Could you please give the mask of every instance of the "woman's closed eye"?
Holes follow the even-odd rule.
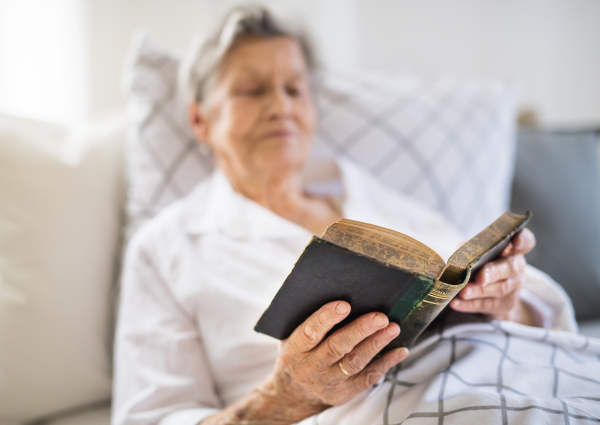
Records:
[[[263,95],[265,91],[264,87],[263,87],[259,85],[252,85],[254,86],[249,86],[241,87],[234,92],[238,95],[248,97],[257,97]]]
[[[303,95],[303,91],[300,88],[296,87],[286,87],[286,92],[289,96],[294,97],[299,97]]]

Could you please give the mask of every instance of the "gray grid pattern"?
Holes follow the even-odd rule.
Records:
[[[513,98],[512,90],[500,85],[452,78],[441,78],[429,81],[416,78],[369,74],[330,72],[323,80],[319,98],[321,107],[318,139],[329,146],[338,154],[347,156],[366,168],[386,184],[436,209],[467,234],[474,234],[492,221],[507,208],[514,155]]]
[[[354,73],[328,72],[319,80],[318,101],[320,112],[314,150],[348,157],[370,171],[391,188],[404,193],[439,211],[467,235],[474,235],[507,209],[512,172],[514,149],[512,91],[503,86],[478,81],[443,78],[427,81],[418,78]],[[186,114],[178,102],[177,87],[178,58],[160,49],[147,37],[142,37],[134,49],[126,83],[129,94],[129,113],[127,231],[128,235],[167,204],[183,196],[212,171],[213,163],[211,157],[201,152],[188,127]]]
[[[448,353],[448,363],[446,367],[420,381],[404,380],[402,371],[410,368],[424,356],[408,360],[392,369],[385,377],[385,382],[390,383],[383,419],[383,425],[399,425],[407,423],[422,423],[420,419],[435,418],[439,425],[450,419],[455,423],[474,423],[470,412],[500,412],[497,418],[487,416],[487,423],[496,423],[506,425],[510,423],[600,423],[600,403],[593,409],[583,409],[570,403],[577,400],[600,402],[600,351],[590,349],[590,337],[577,336],[582,343],[578,348],[566,348],[548,338],[549,331],[538,330],[544,334],[539,338],[512,334],[493,321],[490,325],[492,330],[478,330],[471,336],[460,334],[444,335],[445,319],[438,321],[438,328],[428,332],[437,334],[436,340],[426,349],[424,355],[438,349]],[[398,388],[411,388],[431,384],[436,375],[441,375],[437,400],[437,411],[414,411],[396,422],[391,411],[394,401],[394,394]],[[464,376],[465,370],[455,371],[459,347],[471,351],[478,346],[486,346],[501,354],[497,360],[495,378],[485,382],[470,382],[469,378]],[[453,397],[465,390],[469,392],[494,389],[498,396],[496,404],[475,404],[463,403],[460,407],[450,408],[445,407],[451,377],[453,379],[452,386],[461,388],[453,390]],[[512,341],[526,343],[531,348],[532,343],[541,349],[534,360],[522,361],[510,353]],[[551,385],[543,389],[535,382],[528,388],[523,388],[524,379],[515,379],[515,374],[505,372],[512,366],[525,366],[528,377],[533,381],[537,378],[544,384],[543,376],[551,375]],[[535,411],[537,415],[534,422],[530,418],[520,417],[517,412]],[[485,366],[478,364],[471,368],[486,367],[490,370],[494,369],[493,363]],[[519,345],[512,351],[522,353],[524,347]],[[486,339],[485,335],[496,337],[495,339]],[[508,402],[506,392],[512,396]],[[557,360],[560,352],[562,360]],[[530,403],[537,399],[540,403]]]
[[[128,166],[127,235],[130,236],[142,223],[156,214],[162,207],[186,195],[201,180],[210,174],[213,168],[212,158],[198,149],[198,144],[188,126],[187,117],[178,100],[177,91],[178,58],[162,51],[153,44],[148,38],[144,37],[139,42],[129,70],[126,84],[130,93],[128,108],[129,120],[128,155]]]

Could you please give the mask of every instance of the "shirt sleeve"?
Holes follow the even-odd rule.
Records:
[[[167,424],[192,425],[218,411],[221,404],[214,388],[213,380],[199,333],[195,321],[181,307],[174,298],[151,256],[134,237],[125,259],[119,317],[116,335],[112,425]]]
[[[541,271],[532,266],[527,265],[522,289],[519,297],[535,312],[538,321],[543,327],[558,330],[577,332],[578,329],[571,300],[562,287],[549,276]]]

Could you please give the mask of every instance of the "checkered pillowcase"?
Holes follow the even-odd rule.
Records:
[[[328,152],[349,157],[378,177],[389,187],[409,195],[438,210],[468,236],[472,236],[490,223],[508,208],[514,160],[514,91],[504,85],[471,79],[441,78],[429,80],[407,76],[334,72],[328,71],[319,78],[318,103],[320,112],[315,147],[319,152]],[[187,116],[177,98],[177,84],[178,58],[158,47],[147,37],[141,37],[134,49],[126,80],[126,87],[129,93],[128,190],[127,212],[128,220],[128,235],[165,205],[187,194],[200,180],[209,175],[213,167],[212,159],[201,153],[187,123]]]

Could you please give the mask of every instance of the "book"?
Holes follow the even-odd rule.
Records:
[[[387,315],[390,321],[398,323],[401,329],[399,336],[388,345],[385,350],[397,347],[410,347],[421,333],[468,282],[483,265],[497,258],[508,245],[515,234],[525,227],[531,216],[531,212],[521,215],[507,211],[489,226],[461,246],[446,262],[433,250],[417,240],[396,231],[373,225],[343,218],[328,227],[321,237],[313,236],[272,301],[255,326],[255,331],[280,339],[287,339],[295,329],[323,305],[331,301],[344,300],[351,304],[351,311],[347,318],[335,327],[332,332],[364,314],[371,312],[381,312]]]

